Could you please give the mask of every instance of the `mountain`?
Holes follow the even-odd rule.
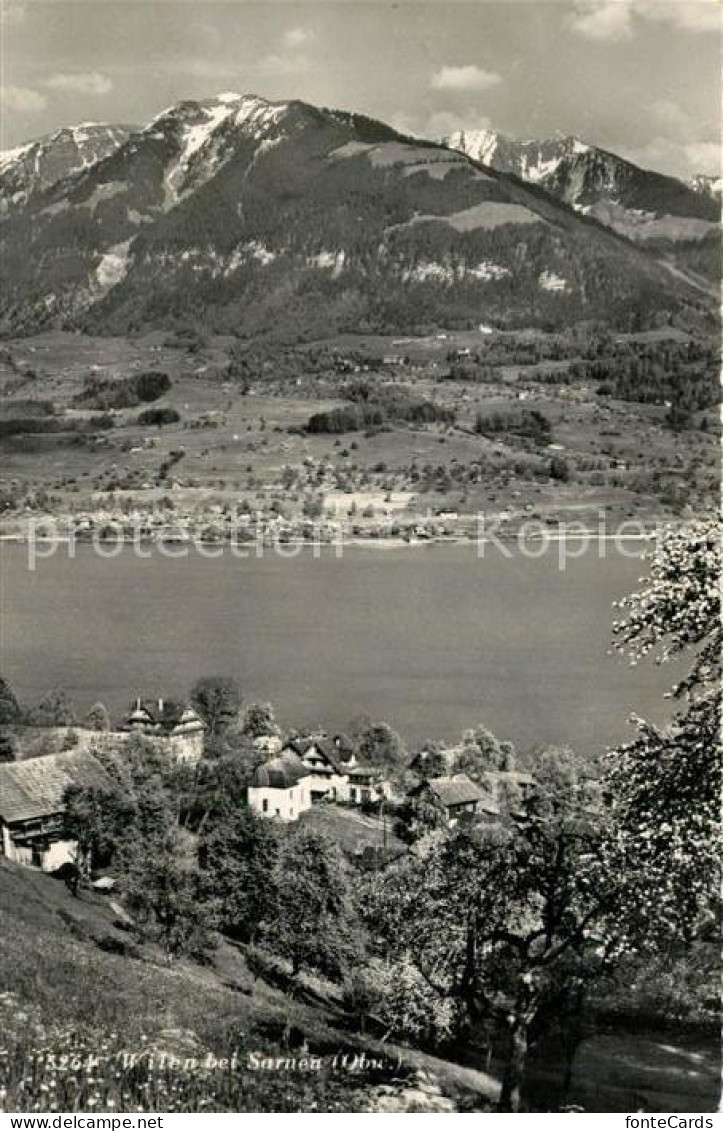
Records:
[[[688,186],[696,192],[700,193],[705,196],[710,197],[720,202],[723,195],[723,177],[703,174],[698,174],[691,178],[686,182]]]
[[[62,129],[51,135],[12,149],[0,151],[0,219],[21,209],[35,196],[54,184],[108,156],[129,137],[130,130],[125,126],[85,123],[75,127]]]
[[[720,277],[719,232],[720,208],[711,191],[638,166],[614,154],[570,136],[536,141],[516,140],[487,129],[471,131],[457,131],[445,143],[485,165],[538,185],[582,214],[592,217],[625,237],[641,244],[651,253],[688,272],[692,280]]]
[[[255,96],[227,94],[202,102],[185,101],[168,109],[105,156],[33,196],[0,227],[1,314],[7,330],[59,325],[117,332],[144,326],[195,323],[252,333],[263,331],[310,336],[340,329],[427,330],[440,325],[476,326],[482,318],[504,325],[565,325],[584,318],[606,319],[623,328],[647,325],[676,316],[698,318],[705,304],[695,290],[615,234],[576,213],[539,188],[491,169],[439,144],[407,138],[382,123],[358,115],[318,108],[298,101],[271,103]]]

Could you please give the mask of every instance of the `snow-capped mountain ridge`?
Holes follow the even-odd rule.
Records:
[[[686,182],[692,190],[715,200],[720,201],[723,196],[723,176],[719,176],[707,174],[698,174],[690,178]]]
[[[563,159],[588,152],[592,147],[574,135],[558,135],[545,139],[515,139],[495,130],[484,128],[477,130],[462,130],[454,133],[444,140],[444,144],[464,152],[473,159],[501,171],[512,173],[534,183],[541,182],[554,173]]]
[[[0,313],[12,326],[71,325],[108,332],[141,326],[174,325],[185,319],[257,333],[279,325],[293,332],[366,324],[395,329],[480,320],[480,312],[505,324],[568,324],[578,318],[647,319],[649,309],[673,311],[688,303],[689,291],[649,258],[517,177],[487,170],[462,153],[402,135],[382,122],[297,101],[273,103],[253,95],[226,92],[212,99],[178,102],[94,162],[76,157],[76,170],[21,204],[0,229]],[[578,138],[567,144],[573,161],[585,157]],[[553,162],[559,155],[545,148],[537,162]]]
[[[701,178],[693,185],[639,166],[611,152],[587,143],[574,136],[560,136],[539,141],[519,140],[486,129],[459,131],[446,139],[446,144],[468,154],[474,161],[537,185],[581,214],[591,218],[631,240],[644,245],[698,283],[708,287],[708,280],[718,278],[720,265],[718,249],[720,209],[716,186]]]
[[[47,136],[0,152],[0,218],[19,210],[35,197],[57,182],[92,166],[113,152],[126,141],[130,133],[129,128],[121,125],[85,122],[74,126],[64,127]]]

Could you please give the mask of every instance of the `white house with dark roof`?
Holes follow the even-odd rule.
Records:
[[[312,787],[317,780],[295,751],[287,746],[278,756],[256,768],[252,782],[247,791],[247,799],[249,807],[263,815],[286,821],[296,820],[300,813],[310,808],[313,802]]]
[[[77,842],[63,837],[64,795],[69,786],[96,787],[110,786],[110,779],[99,761],[87,750],[73,750],[0,765],[0,824],[2,855],[16,862],[52,871],[67,862],[75,862]]]
[[[313,803],[325,799],[335,800],[342,796],[345,786],[348,771],[355,763],[353,752],[343,748],[327,736],[315,736],[313,737],[302,737],[290,740],[284,745],[281,754],[293,753],[302,761],[311,780],[309,786]]]

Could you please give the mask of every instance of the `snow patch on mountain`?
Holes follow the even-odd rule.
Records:
[[[17,162],[28,153],[33,148],[33,143],[29,143],[8,149],[0,151],[0,172],[3,172]]]
[[[112,247],[103,255],[95,273],[98,286],[103,294],[107,292],[123,280],[128,270],[129,250],[132,240],[127,240]]]
[[[467,269],[467,274],[476,279],[483,281],[495,281],[511,275],[511,271],[507,268],[491,261],[481,261],[475,266]]]
[[[346,259],[346,253],[342,250],[337,251],[327,250],[323,250],[313,256],[307,258],[307,263],[311,266],[325,270],[331,270],[333,278],[337,278],[342,272],[344,268]]]
[[[196,186],[211,177],[233,149],[226,144],[229,130],[238,130],[243,136],[266,145],[265,153],[276,140],[265,136],[283,117],[287,110],[285,103],[273,104],[255,96],[243,96],[227,92],[214,100],[202,103],[188,103],[175,107],[154,119],[152,137],[166,138],[169,125],[176,131],[176,152],[165,172],[165,209],[172,208],[184,192],[189,174],[193,169],[193,181]]]
[[[444,141],[450,148],[461,151],[474,160],[487,165],[491,165],[498,148],[500,135],[496,131],[485,129],[467,131],[465,130],[455,132]]]
[[[510,270],[491,261],[481,261],[473,266],[468,266],[463,263],[454,264],[431,261],[422,261],[412,267],[402,269],[401,278],[406,282],[435,282],[445,285],[450,285],[457,282],[462,282],[466,279],[482,282],[494,282],[511,275]]]
[[[723,177],[703,174],[699,174],[692,177],[686,182],[690,188],[697,192],[714,199],[720,200],[723,195]]]
[[[538,284],[540,288],[549,292],[554,292],[565,293],[570,291],[571,289],[566,279],[552,271],[546,270],[538,276]]]
[[[436,262],[424,261],[402,271],[401,276],[404,282],[425,282],[432,281],[447,284],[455,282],[457,278],[457,272],[454,267]]]

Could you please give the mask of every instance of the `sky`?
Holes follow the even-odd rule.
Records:
[[[720,79],[722,2],[716,0],[313,0],[0,0],[2,28],[0,149],[82,121],[102,121],[141,125],[178,100],[211,97],[223,91],[254,93],[272,100],[298,98],[321,105],[364,112],[410,133],[438,138],[458,128],[490,127],[523,139],[572,133],[648,167],[679,176],[720,172]]]

